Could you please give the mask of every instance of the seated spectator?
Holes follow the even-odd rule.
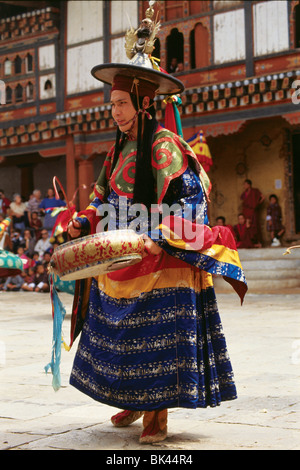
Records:
[[[12,217],[13,227],[15,230],[17,229],[21,230],[22,235],[24,231],[28,221],[27,216],[27,209],[25,203],[21,201],[23,200],[19,194],[15,194],[14,197],[13,201],[10,205],[11,212],[10,214]]]
[[[45,267],[46,270],[48,266],[51,259],[51,251],[53,250],[48,250],[44,253],[42,263]]]
[[[22,289],[26,291],[45,292],[49,292],[50,290],[48,278],[48,275],[43,264],[39,263],[35,268],[35,274],[32,280],[28,279],[25,283],[22,284]]]
[[[224,226],[229,228],[231,231],[235,239],[235,233],[233,227],[230,225],[226,224],[226,220],[224,216],[220,216],[216,218],[216,225],[220,226]]]
[[[41,192],[39,189],[35,189],[31,195],[28,202],[27,203],[27,208],[29,217],[29,221],[30,223],[32,211],[33,212],[37,212],[39,215],[39,207],[42,201]]]
[[[24,252],[27,256],[32,257],[37,240],[36,240],[35,236],[32,236],[32,234],[31,230],[27,228],[27,229],[24,230],[23,238],[24,240]]]
[[[34,282],[36,286],[34,290],[37,292],[49,292],[50,288],[48,278],[48,274],[43,264],[38,264],[36,268],[36,273],[34,278]]]
[[[25,291],[30,290],[32,290],[28,288],[31,287],[29,288],[33,287],[34,289],[35,285],[34,283],[35,269],[32,267],[30,267],[25,271],[24,282],[22,285],[21,289]]]
[[[34,248],[34,251],[37,251],[39,254],[39,260],[42,261],[44,254],[47,250],[52,249],[52,245],[49,240],[49,236],[48,231],[44,228],[41,232],[41,239],[38,240]]]
[[[56,208],[62,207],[66,206],[66,202],[55,198],[55,194],[53,189],[49,188],[47,193],[47,197],[43,199],[39,207],[43,212],[45,215],[43,226],[48,232],[50,236],[56,221],[56,216],[52,218],[52,211]]]
[[[0,212],[5,216],[7,215],[7,211],[9,208],[11,203],[10,199],[6,198],[5,195],[4,190],[2,189],[0,189]]]
[[[25,245],[24,239],[22,235],[21,234],[21,230],[19,229],[15,229],[11,236],[12,250],[14,254],[17,254],[17,251],[20,246],[24,247]]]
[[[32,267],[34,264],[33,260],[25,254],[23,246],[19,246],[17,250],[17,255],[22,259],[23,265],[23,269],[26,270],[30,267]]]
[[[16,276],[11,276],[7,278],[3,286],[2,290],[7,291],[18,291],[21,289],[23,282],[23,277],[20,275],[14,275]]]
[[[35,266],[40,262],[39,259],[39,252],[35,251],[34,252],[32,256],[33,266]]]
[[[43,225],[41,218],[40,219],[39,214],[37,211],[33,211],[30,216],[29,227],[33,229],[34,231],[34,235],[37,242],[41,237],[41,232]]]
[[[253,229],[251,228],[251,224],[250,219],[245,219],[244,215],[239,213],[238,218],[238,224],[234,225],[233,229],[234,229],[235,236],[237,243],[237,248],[254,248],[253,237]]]

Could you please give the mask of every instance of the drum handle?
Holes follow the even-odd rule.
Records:
[[[80,187],[77,188],[74,193],[71,201],[69,202],[64,189],[60,181],[57,177],[58,176],[54,176],[53,179],[53,185],[56,199],[59,199],[59,196],[58,191],[56,185],[56,183],[57,181],[63,193],[64,197],[66,201],[68,210],[69,210],[70,216],[72,219],[72,213],[70,205],[70,202],[73,203],[76,195]],[[87,189],[87,185],[83,184],[80,186],[84,189]]]
[[[55,176],[53,178],[53,185],[55,193],[56,200],[57,199],[59,199],[59,196],[58,191],[56,186],[56,182],[58,182],[59,185],[64,196],[67,206],[68,209],[70,214],[70,217],[72,217],[72,214],[69,202],[63,187],[59,179]]]
[[[60,181],[57,177],[58,176],[54,176],[53,179],[53,185],[56,199],[59,199],[59,196],[56,185],[56,181],[58,183],[63,193],[65,200],[66,200],[67,208],[69,212],[71,221],[73,226],[74,226],[74,220],[72,216],[73,215],[71,210],[70,203],[74,203],[74,200],[79,189],[81,186],[83,189],[87,189],[87,185],[83,184],[76,189],[74,193],[71,201],[69,202],[64,189]]]

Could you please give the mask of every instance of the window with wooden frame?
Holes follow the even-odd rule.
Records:
[[[18,84],[15,89],[15,101],[18,102],[23,101],[23,87],[19,84]]]
[[[15,74],[21,74],[22,70],[22,61],[18,54],[14,61],[15,70]]]

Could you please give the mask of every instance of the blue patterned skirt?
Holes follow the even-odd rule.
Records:
[[[231,364],[228,354],[219,314],[211,275],[191,266],[186,265],[176,270],[161,269],[156,271],[156,276],[152,273],[150,282],[149,275],[139,276],[138,268],[128,268],[135,269],[135,274],[127,279],[125,288],[120,290],[119,279],[104,275],[92,281],[89,304],[70,378],[70,384],[97,401],[122,409],[133,410],[150,410],[176,407],[193,408],[219,405],[222,401],[236,399],[236,391]],[[119,296],[113,295],[114,287]]]

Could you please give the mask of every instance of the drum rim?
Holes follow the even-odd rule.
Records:
[[[116,233],[120,234],[124,233],[128,234],[128,233],[137,235],[136,236],[136,240],[141,239],[139,240],[143,240],[141,234],[136,233],[133,229],[121,229],[119,230],[111,230],[104,232],[98,232],[74,239],[68,241],[60,245],[54,249],[53,254],[53,255],[57,252],[66,247],[71,246],[83,240],[88,240],[100,235],[105,235],[106,237],[111,233]]]
[[[139,252],[126,255],[104,260],[89,264],[89,265],[84,267],[84,269],[80,268],[72,269],[65,271],[63,273],[53,268],[54,274],[58,275],[61,280],[66,281],[84,279],[96,277],[113,272],[113,270],[107,270],[106,272],[102,272],[97,275],[93,275],[81,277],[77,277],[72,279],[63,279],[67,276],[74,275],[79,272],[83,272],[90,268],[98,267],[106,263],[113,261],[116,263],[122,261],[136,261],[130,265],[121,267],[116,270],[124,269],[128,268],[134,264],[136,264],[142,260],[142,256]]]

